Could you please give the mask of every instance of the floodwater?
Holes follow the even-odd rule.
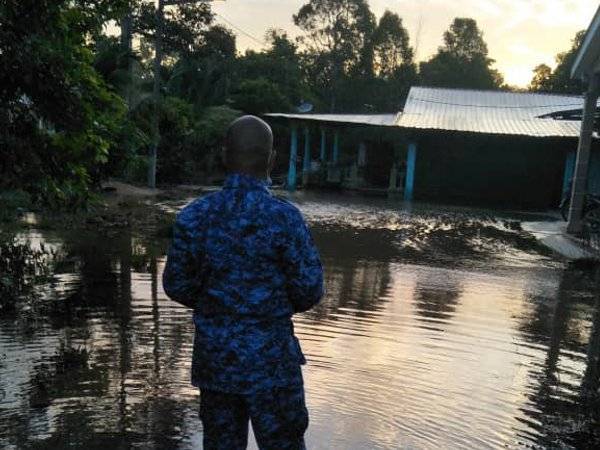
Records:
[[[420,205],[409,208],[399,202],[313,194],[294,198],[308,218],[324,262],[327,294],[318,308],[295,318],[296,330],[309,361],[304,371],[311,424],[306,438],[309,449],[544,448],[591,448],[600,443],[598,389],[600,385],[600,303],[593,271],[569,267],[542,248],[518,227],[521,220],[540,220],[532,216]],[[42,241],[55,247],[62,257],[54,280],[42,289],[47,312],[0,319],[0,447],[4,448],[169,449],[201,448],[202,430],[197,416],[198,392],[188,384],[193,328],[189,311],[167,300],[160,282],[168,240],[129,231],[82,235],[66,231],[28,233],[34,245]],[[66,364],[62,346],[88,351],[87,364]],[[179,203],[164,204],[165,208],[177,207]]]

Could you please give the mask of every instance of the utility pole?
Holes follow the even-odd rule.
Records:
[[[156,175],[157,153],[160,140],[159,120],[160,104],[161,78],[161,70],[163,54],[162,45],[164,22],[164,0],[158,0],[156,12],[155,49],[155,55],[153,69],[154,82],[153,87],[153,95],[154,107],[152,125],[152,141],[149,154],[148,163],[148,187],[154,189],[156,186]]]
[[[600,96],[600,76],[596,74],[592,74],[589,79],[587,92],[585,98],[581,128],[573,183],[571,201],[568,221],[567,232],[571,234],[578,234],[582,232],[582,219],[587,189],[588,176],[592,137],[598,97]]]
[[[132,69],[131,54],[133,50],[133,19],[131,3],[128,6],[126,14],[121,21],[121,31],[120,42],[122,51],[127,54],[127,76],[126,99],[128,107],[131,108],[131,93]]]
[[[156,186],[156,177],[157,155],[160,142],[159,117],[161,92],[161,71],[163,55],[164,12],[165,6],[172,6],[196,3],[208,3],[214,0],[158,0],[156,12],[155,49],[155,55],[153,67],[154,82],[153,89],[154,110],[152,124],[152,142],[149,153],[148,162],[148,187],[154,189]]]

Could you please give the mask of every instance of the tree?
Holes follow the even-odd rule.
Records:
[[[309,0],[293,17],[294,23],[304,31],[305,35],[301,38],[301,42],[305,47],[305,55],[304,60],[311,68],[308,73],[312,82],[316,84],[329,100],[331,113],[336,110],[336,96],[339,83],[342,78],[352,71],[364,72],[369,69],[370,58],[372,54],[369,50],[368,46],[375,28],[375,19],[366,0]]]
[[[373,38],[374,65],[375,73],[384,78],[390,78],[394,76],[402,66],[409,66],[414,65],[413,56],[413,50],[410,46],[408,32],[404,27],[401,18],[396,14],[386,10],[380,20]]]
[[[534,75],[531,82],[529,86],[529,90],[534,91],[539,91],[546,92],[551,90],[552,70],[548,65],[544,64],[540,64],[533,69]]]
[[[120,15],[123,3],[115,0],[6,0],[0,4],[0,111],[2,157],[0,161],[0,188],[25,188],[39,200],[73,206],[82,205],[87,200],[89,187],[115,146],[125,111],[124,101],[113,92],[93,67],[93,54],[89,44],[98,35],[107,21]]]
[[[233,96],[233,103],[235,108],[250,114],[258,114],[281,111],[288,111],[292,106],[276,84],[264,78],[256,78],[258,79],[246,80],[241,82]]]
[[[493,89],[501,87],[503,83],[503,79],[500,73],[491,67],[495,61],[488,57],[488,49],[483,37],[483,33],[479,29],[475,20],[468,18],[456,18],[444,35],[444,45],[439,48],[437,53],[428,61],[420,64],[420,74],[425,85],[448,87],[479,89]]]
[[[180,57],[173,66],[169,74],[166,86],[170,95],[182,97],[194,105],[196,113],[209,106],[225,104],[230,93],[236,57],[236,41],[235,36],[231,31],[219,25],[208,28],[202,34],[202,45],[198,47],[192,52]]]
[[[482,31],[480,31],[475,20],[468,18],[455,18],[449,29],[444,32],[444,45],[443,50],[456,57],[471,61],[476,59],[482,56],[487,57],[488,53],[487,45],[484,40]]]
[[[374,78],[368,81],[363,88],[359,88],[356,92],[364,92],[370,96],[361,100],[367,111],[372,110],[380,112],[396,112],[401,109],[411,86],[417,82],[417,68],[414,62],[414,52],[410,44],[409,34],[403,25],[402,20],[398,15],[386,10],[379,21],[378,26],[373,36],[373,58]]]
[[[270,44],[269,48],[261,52],[249,50],[237,61],[237,82],[242,84],[246,80],[261,80],[270,82],[270,90],[279,92],[275,96],[282,95],[286,98],[276,101],[269,100],[268,105],[279,104],[279,111],[284,111],[313,96],[304,80],[301,61],[297,47],[288,37],[286,33],[272,29],[267,32],[267,40]],[[246,91],[253,85],[246,85],[242,91]]]
[[[209,3],[199,2],[201,3],[180,4],[169,6],[164,12],[163,35],[163,51],[166,56],[180,56],[194,53],[205,44],[206,31],[213,22],[214,16]],[[145,2],[137,0],[132,3],[131,17],[133,32],[149,40],[153,40],[157,25],[156,8],[153,2]]]
[[[574,64],[579,49],[585,36],[585,30],[578,32],[572,41],[571,48],[567,51],[557,54],[555,59],[557,64],[556,68],[552,71],[547,65],[542,64],[537,66],[534,70],[534,75],[530,85],[530,90],[556,93],[575,94],[581,94],[584,90],[581,80],[571,79],[571,70]]]
[[[206,182],[207,176],[212,176],[223,143],[226,130],[231,121],[240,116],[241,112],[225,106],[212,107],[206,108],[199,114],[195,112],[193,106],[181,98],[167,96],[161,106],[160,113],[160,129],[163,140],[161,146],[162,156],[158,161],[157,169],[160,179],[166,182],[176,183],[183,182]]]

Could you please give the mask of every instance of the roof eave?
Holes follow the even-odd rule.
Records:
[[[578,52],[571,71],[571,78],[582,78],[591,73],[598,70],[597,61],[600,56],[600,8],[599,8],[586,32],[582,45]]]

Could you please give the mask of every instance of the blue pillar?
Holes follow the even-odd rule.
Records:
[[[334,133],[333,152],[332,157],[332,161],[333,163],[337,163],[339,155],[339,130],[336,129]]]
[[[574,173],[576,158],[576,152],[573,150],[568,153],[566,158],[564,176],[563,183],[563,187],[562,192],[564,196],[567,193],[571,190],[571,186]]]
[[[406,168],[406,173],[404,193],[404,201],[412,201],[414,192],[415,171],[416,167],[417,146],[415,142],[408,144],[408,150]]]
[[[296,188],[296,164],[298,145],[297,127],[294,123],[291,126],[290,151],[289,166],[287,180],[287,189],[293,192]]]
[[[321,127],[321,138],[320,155],[321,163],[325,163],[326,159],[326,131],[325,127]]]
[[[307,126],[304,130],[304,150],[303,169],[304,173],[309,173],[311,166],[311,162],[310,139],[310,131]]]

